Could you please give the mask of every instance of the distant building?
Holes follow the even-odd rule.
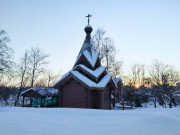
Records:
[[[115,92],[119,90],[117,84],[121,86],[120,79],[116,82],[112,76],[112,75],[108,73],[105,66],[101,66],[99,55],[95,50],[93,45],[91,42],[91,33],[93,29],[89,24],[85,28],[86,36],[85,40],[79,53],[73,68],[63,76],[60,80],[55,83],[53,87],[59,90],[60,101],[59,102],[60,107],[75,108],[83,108],[104,109],[111,109],[112,105],[112,102],[114,102],[115,93],[120,94],[120,92]]]
[[[30,88],[22,92],[21,95],[23,97],[23,101],[22,106],[29,107],[58,107],[59,105],[59,94],[57,89],[44,87],[33,87],[31,88]]]

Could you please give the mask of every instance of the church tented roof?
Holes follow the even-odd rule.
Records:
[[[69,80],[69,78],[73,78],[74,79],[89,89],[96,90],[103,90],[109,83],[113,84],[114,87],[117,88],[117,85],[114,79],[107,71],[105,66],[101,66],[99,58],[99,55],[94,48],[94,46],[91,41],[90,33],[92,32],[92,27],[89,25],[88,24],[85,28],[86,36],[85,40],[81,48],[74,66],[72,70],[68,72],[58,81],[54,84],[55,89],[56,88],[59,86],[65,84],[63,83]]]

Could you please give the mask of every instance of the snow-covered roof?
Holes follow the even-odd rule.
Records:
[[[98,79],[104,71],[105,72],[107,73],[106,68],[105,66],[101,66],[95,69],[96,70],[91,70],[91,69],[87,67],[82,64],[80,64],[75,67],[70,71],[63,75],[61,79],[60,77],[60,80],[56,82],[53,86],[56,86],[57,85],[63,80],[71,74],[74,72],[72,71],[76,71],[80,69],[80,70],[84,71],[84,73],[89,75],[95,79],[95,80],[99,80]]]
[[[101,89],[105,87],[106,87],[106,86],[110,81],[112,79],[110,74],[106,74],[100,81],[101,82],[96,83],[92,81],[88,78],[85,76],[81,74],[77,71],[71,71],[71,72],[74,76],[75,77],[79,80],[84,83],[89,87],[97,89]]]
[[[33,91],[41,95],[42,96],[47,96],[54,95],[58,95],[58,90],[53,88],[37,87],[34,87],[30,88],[20,93],[22,94],[20,95],[24,94],[29,91]]]
[[[105,88],[110,81],[112,81],[117,89],[117,86],[112,77],[110,74],[107,74],[97,83],[91,80],[87,77],[77,71],[71,71],[67,73],[66,74],[65,78],[64,75],[58,82],[54,84],[54,88],[55,87],[66,78],[71,76],[72,77],[77,80],[81,83],[85,84],[86,86],[92,89],[101,89]]]
[[[98,78],[105,70],[106,72],[106,67],[105,66],[101,66],[97,68],[94,70],[92,70],[81,64],[79,64],[79,65],[73,68],[73,70],[77,68],[81,68],[83,70],[87,72],[85,73],[87,73],[93,76],[93,77]]]
[[[65,73],[58,81],[53,84],[53,87],[55,87],[63,80],[68,76],[70,75],[70,71],[66,73]]]
[[[121,78],[114,78],[115,83],[118,84],[120,82],[122,85],[122,81]]]
[[[83,52],[79,54],[75,63],[76,66],[76,64],[82,56],[82,54],[91,65],[93,67],[94,67],[98,59],[99,55],[95,50],[91,49],[91,52],[87,51],[89,50],[84,50]]]

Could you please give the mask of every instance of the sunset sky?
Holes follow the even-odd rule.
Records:
[[[15,60],[17,60],[23,55],[25,50],[37,46],[44,50],[44,51],[50,55],[49,62],[50,60],[49,68],[56,72],[60,71],[64,73],[71,69],[75,62],[76,58],[83,43],[85,36],[84,28],[87,24],[87,19],[85,16],[88,14],[92,14],[90,23],[94,30],[92,34],[94,33],[97,28],[103,28],[106,32],[106,36],[113,38],[115,45],[118,50],[117,58],[124,61],[123,70],[127,73],[130,69],[131,65],[137,63],[149,65],[156,59],[165,64],[169,64],[174,65],[176,69],[180,70],[180,0],[85,0],[63,0],[0,0],[0,29],[4,29],[8,34],[11,39],[10,46],[15,50]]]

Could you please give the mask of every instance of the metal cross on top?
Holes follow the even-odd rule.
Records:
[[[89,14],[85,17],[88,17],[88,24],[89,26],[90,17],[91,17],[93,16]]]

